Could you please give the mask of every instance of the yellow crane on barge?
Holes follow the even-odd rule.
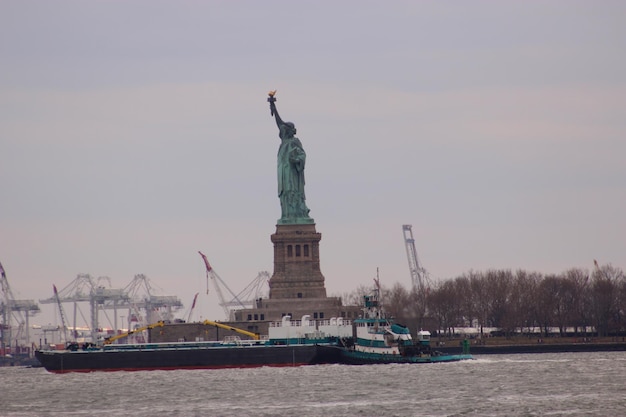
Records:
[[[158,327],[165,327],[165,321],[157,321],[159,322],[143,326],[138,328],[130,331],[109,337],[104,340],[104,344],[107,345],[111,344],[116,341],[124,338],[136,333],[151,329]],[[201,323],[205,325],[210,325],[219,328],[232,331],[249,337],[255,340],[260,340],[260,335],[256,333],[217,322],[208,320],[206,320]]]

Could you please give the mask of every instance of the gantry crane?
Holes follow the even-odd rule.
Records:
[[[100,277],[96,279],[92,278],[89,274],[79,274],[72,282],[60,290],[51,298],[38,300],[43,304],[55,304],[69,302],[74,302],[73,327],[73,333],[76,338],[77,320],[77,312],[79,312],[91,330],[92,340],[97,340],[97,334],[99,326],[99,321],[98,317],[100,310],[108,317],[106,310],[114,309],[114,320],[112,326],[117,329],[117,310],[128,303],[128,297],[123,290],[108,288],[112,285],[109,277]],[[90,321],[86,320],[78,305],[79,302],[88,302],[90,310]]]
[[[0,262],[0,315],[2,319],[0,326],[0,349],[10,346],[12,341],[21,341],[22,345],[30,345],[29,324],[30,313],[35,314],[41,311],[39,307],[33,300],[19,300],[15,299],[6,276],[6,272]],[[17,322],[17,331],[15,335],[12,335],[12,321]]]
[[[176,296],[172,296],[156,295],[151,280],[143,274],[137,274],[129,284],[124,288],[124,292],[129,298],[129,316],[134,313],[131,309],[135,311],[142,308],[146,313],[145,317],[147,324],[154,323],[160,321],[170,321],[174,319],[173,310],[180,310],[183,306],[182,301]]]
[[[57,294],[51,298],[40,300],[40,303],[58,304],[58,299],[61,303],[74,302],[73,327],[76,332],[78,312],[91,330],[91,337],[94,342],[98,340],[98,330],[100,326],[98,317],[100,312],[104,314],[114,329],[118,331],[118,313],[120,309],[128,309],[129,322],[132,315],[140,316],[138,311],[145,308],[148,324],[161,320],[171,320],[173,316],[172,309],[178,309],[182,307],[182,302],[176,296],[161,296],[152,294],[152,286],[148,278],[142,274],[136,275],[129,285],[122,289],[116,288],[111,288],[111,280],[107,277],[100,277],[96,280],[88,274],[79,274],[76,279],[65,287],[59,290]],[[89,302],[90,318],[86,318],[78,305],[79,302]],[[167,309],[158,319],[155,317],[161,308]],[[113,321],[108,317],[107,310],[114,310]]]
[[[77,316],[80,314],[85,324],[91,328],[94,327],[94,320],[88,320],[79,306],[78,302],[86,302],[93,303],[92,292],[96,285],[94,279],[88,274],[78,274],[76,278],[63,288],[55,293],[52,297],[45,299],[40,299],[39,302],[43,304],[55,304],[67,302],[73,302],[73,318],[72,325],[74,338],[77,338]],[[65,325],[70,324],[66,322]]]

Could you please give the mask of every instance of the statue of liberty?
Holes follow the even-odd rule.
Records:
[[[296,131],[295,125],[290,122],[285,122],[280,118],[275,105],[276,100],[275,95],[276,91],[270,91],[268,101],[270,105],[271,115],[274,116],[279,130],[279,135],[281,142],[278,152],[277,158],[278,192],[281,208],[281,217],[277,224],[310,224],[315,222],[309,216],[309,210],[306,205],[304,188],[305,184],[304,172],[306,157],[305,152],[299,139],[295,137]]]

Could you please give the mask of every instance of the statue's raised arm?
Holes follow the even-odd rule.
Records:
[[[280,117],[277,111],[275,103],[276,101],[275,95],[277,90],[273,90],[268,93],[269,96],[267,100],[270,104],[270,111],[272,116],[274,116],[277,124],[277,127],[280,129],[282,125],[286,124],[285,123]]]

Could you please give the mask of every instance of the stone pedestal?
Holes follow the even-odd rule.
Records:
[[[315,224],[277,224],[275,233],[270,236],[274,246],[274,272],[269,281],[270,292],[268,299],[257,299],[252,309],[235,310],[234,317],[236,321],[250,323],[248,327],[257,325],[253,322],[272,321],[279,321],[283,316],[288,315],[294,320],[300,320],[302,316],[307,315],[314,320],[327,320],[333,317],[339,317],[351,319],[358,317],[361,308],[350,306],[343,306],[340,297],[327,297],[325,286],[325,279],[320,270],[320,262],[319,243],[321,239],[321,234],[316,232]]]
[[[285,299],[321,299],[326,298],[325,279],[320,270],[320,264],[319,243],[321,239],[321,234],[316,232],[315,224],[304,224],[284,225],[280,224],[276,226],[276,232],[270,236],[274,246],[274,272],[269,282],[270,291],[269,296],[270,300]]]

